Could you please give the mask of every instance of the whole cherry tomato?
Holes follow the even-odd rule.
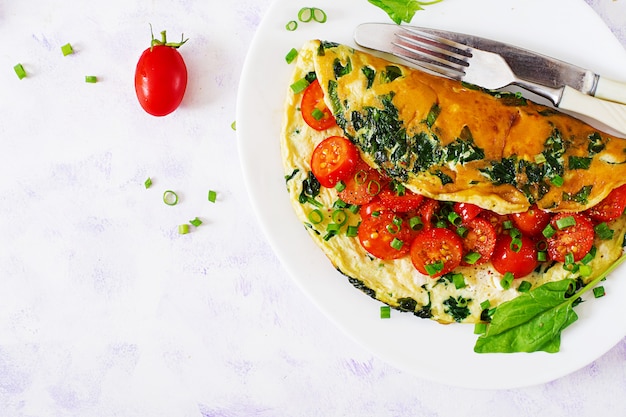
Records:
[[[626,184],[611,191],[605,199],[595,206],[590,208],[587,213],[592,219],[601,222],[608,222],[616,219],[622,215],[626,207]]]
[[[529,274],[536,268],[539,263],[537,259],[537,250],[534,241],[525,236],[521,237],[519,242],[515,243],[510,235],[502,234],[497,238],[491,261],[494,267],[500,274],[512,273],[515,278],[520,278]]]
[[[348,139],[340,136],[330,136],[319,143],[314,150],[311,159],[311,170],[322,186],[329,188],[333,187],[340,181],[347,179],[354,171],[357,164],[360,160],[359,152],[355,145]]]
[[[550,221],[552,214],[540,209],[535,205],[533,205],[525,212],[511,214],[510,217],[515,225],[521,232],[530,236],[539,236]]]
[[[140,104],[147,113],[156,116],[164,116],[174,111],[180,104],[184,96],[187,84],[187,69],[183,59],[177,48],[184,44],[186,40],[176,43],[167,43],[166,38],[166,31],[161,31],[162,40],[152,39],[152,45],[143,52],[138,61],[135,73],[135,91]]]

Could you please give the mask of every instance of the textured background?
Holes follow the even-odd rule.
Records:
[[[97,2],[24,0],[0,5],[0,109],[0,189],[4,198],[0,211],[0,416],[125,416],[132,417],[331,416],[354,415],[377,416],[626,416],[626,340],[579,372],[541,386],[503,391],[460,389],[423,380],[384,363],[347,337],[325,318],[284,272],[261,232],[245,192],[238,159],[236,137],[230,126],[234,120],[239,72],[249,44],[271,0],[223,0],[112,1],[106,6],[124,11],[101,14]],[[157,32],[166,27],[172,41],[191,30],[194,38],[183,49],[189,68],[208,59],[213,65],[190,73],[189,90],[180,112],[170,119],[151,119],[136,105],[131,79],[137,57],[149,42],[149,22]],[[626,46],[626,6],[623,0],[588,0]],[[176,226],[198,216],[205,223],[188,235],[178,236]],[[175,207],[164,206],[160,197],[165,188],[177,191],[182,201]],[[22,61],[30,77],[18,82],[11,66]],[[77,54],[61,58],[59,46],[71,41]],[[84,75],[99,75],[100,82],[93,85],[82,82]],[[218,202],[207,203],[206,191],[217,190]],[[461,369],[449,378],[472,378]],[[153,177],[153,188],[142,189],[145,178]],[[120,90],[118,95],[98,94],[108,88]],[[24,24],[32,14],[37,27]],[[49,111],[63,105],[64,111]]]

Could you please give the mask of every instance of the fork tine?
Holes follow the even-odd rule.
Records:
[[[470,48],[447,39],[432,35],[412,29],[401,27],[402,33],[396,33],[397,41],[392,44],[398,48],[395,52],[399,57],[409,60],[415,64],[449,78],[460,79],[465,75],[465,69],[470,65],[468,61],[472,56]]]

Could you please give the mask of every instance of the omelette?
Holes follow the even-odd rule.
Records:
[[[288,193],[297,217],[337,270],[362,292],[394,308],[443,323],[477,323],[488,320],[489,312],[502,303],[544,283],[573,278],[585,284],[600,274],[621,255],[626,222],[621,212],[606,222],[592,221],[594,229],[588,249],[573,262],[569,254],[562,260],[539,257],[531,270],[519,277],[495,268],[495,261],[462,262],[444,274],[420,271],[410,255],[382,259],[368,251],[358,233],[366,216],[363,205],[347,204],[340,198],[341,190],[336,187],[321,186],[312,173],[311,158],[317,146],[328,137],[344,137],[357,148],[360,160],[390,183],[452,212],[453,203],[477,206],[485,218],[493,217],[500,232],[521,242],[519,230],[513,235],[508,216],[533,210],[574,218],[584,217],[607,198],[611,192],[626,184],[626,142],[596,129],[568,115],[530,101],[518,94],[492,91],[464,83],[439,77],[339,44],[315,40],[308,42],[300,49],[286,96],[280,144]],[[324,105],[337,123],[322,129],[311,127],[303,117],[302,102],[303,88],[316,81],[322,89]],[[544,237],[534,238],[539,253],[545,253],[550,240],[544,230]],[[443,227],[426,218],[427,227],[410,234],[417,237],[426,230]],[[452,221],[447,227],[457,233],[463,225]],[[371,193],[375,199],[380,187]]]

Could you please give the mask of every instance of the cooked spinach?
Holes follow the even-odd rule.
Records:
[[[381,83],[388,83],[393,81],[397,78],[401,76],[402,76],[402,72],[400,68],[397,66],[393,65],[390,65],[386,66],[385,71],[381,72],[380,76],[381,80]]]
[[[337,79],[348,74],[352,72],[352,64],[350,58],[348,58],[345,65],[341,63],[340,59],[339,58],[335,58],[333,65],[334,74]]]
[[[366,88],[366,89],[370,89],[372,86],[374,82],[376,73],[374,69],[370,67],[365,66],[361,68],[362,73],[365,75],[367,81]]]
[[[470,300],[460,296],[456,298],[451,296],[446,300],[442,302],[445,308],[444,311],[448,314],[457,322],[461,322],[470,315],[470,311],[468,305]]]

